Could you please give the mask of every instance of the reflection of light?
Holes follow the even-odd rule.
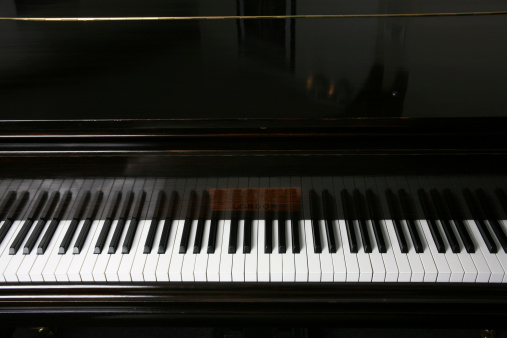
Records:
[[[307,79],[306,86],[307,90],[311,89],[313,85],[313,77],[311,76],[310,75]]]
[[[334,92],[335,88],[334,84],[333,82],[330,86],[329,90],[328,91],[328,96],[332,96]]]

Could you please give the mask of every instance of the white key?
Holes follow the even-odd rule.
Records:
[[[95,245],[97,241],[104,224],[105,220],[100,220],[98,224],[93,237],[87,246],[86,242],[84,247],[88,247],[85,260],[82,268],[80,273],[82,281],[90,282],[94,281],[93,272],[98,259],[99,255],[94,253]],[[93,229],[90,229],[90,234],[89,232],[88,237],[92,237],[91,236]],[[92,223],[96,223],[96,221]]]
[[[296,273],[295,278],[296,282],[307,282],[309,274],[308,266],[307,251],[307,247],[304,228],[304,222],[299,221],[299,223],[297,227],[299,231],[300,252],[295,254],[294,253],[295,263],[295,267]]]
[[[82,228],[84,221],[80,221],[68,248],[65,254],[63,254],[57,267],[55,273],[56,280],[60,282],[66,282],[70,281],[68,273],[70,267],[73,259],[73,247],[76,240]]]
[[[121,244],[122,246],[122,239],[125,238],[127,232],[130,225],[130,220],[127,220],[124,225],[124,227],[115,253],[109,255],[109,259],[105,273],[107,282],[118,282],[120,281],[118,273],[121,262],[123,258]],[[108,243],[110,242],[105,242]]]
[[[43,272],[45,268],[49,261],[51,254],[64,227],[64,222],[60,222],[56,229],[48,246],[46,249],[45,253],[40,255],[36,255],[36,259],[29,273],[32,282],[43,282],[44,280],[43,276]],[[44,236],[46,229],[42,233],[42,237]],[[32,250],[37,251],[37,246]],[[50,223],[51,221],[47,222]]]
[[[139,243],[136,250],[135,255],[130,274],[132,279],[132,281],[136,281],[140,282],[144,281],[144,272],[146,260],[148,255],[144,253],[144,245],[146,241],[151,223],[150,221],[145,220],[141,220],[138,227],[137,232],[139,232],[142,230],[140,237]],[[135,249],[132,247],[131,252]]]
[[[5,283],[6,279],[4,273],[11,260],[13,256],[9,254],[9,249],[17,234],[23,222],[24,221],[15,221],[7,233],[0,246],[0,280]]]
[[[172,257],[176,239],[179,224],[179,220],[174,220],[171,225],[169,236],[165,252],[159,255],[159,257],[156,268],[156,277],[157,281],[170,281],[169,274],[170,264]],[[158,252],[158,248],[154,249]],[[179,248],[179,242],[178,245]]]
[[[497,258],[502,266],[503,270],[507,271],[507,254],[503,249],[500,244],[497,240],[495,235],[495,242],[496,242],[499,249],[498,248],[498,253],[496,254]],[[499,223],[505,234],[506,232],[507,227],[505,222],[505,220],[500,220]],[[504,273],[503,283],[507,282],[507,273],[505,275]]]
[[[412,278],[412,271],[411,266],[409,262],[407,254],[401,252],[394,227],[393,221],[389,219],[382,222],[385,226],[391,245],[397,265],[398,269],[398,282],[410,282]]]
[[[107,237],[103,248],[101,253],[95,255],[97,256],[93,270],[92,274],[94,281],[99,282],[107,282],[106,275],[106,269],[111,255],[107,253],[108,251],[109,244],[113,236],[114,231],[117,225],[118,221],[114,220],[111,225],[110,230]]]
[[[490,283],[499,283],[503,281],[504,275],[504,271],[495,254],[491,254],[487,248],[485,243],[477,227],[477,226],[473,220],[466,220],[464,223],[471,234],[476,238],[476,248],[476,252],[480,250],[482,253],[491,273],[489,280]]]
[[[181,272],[183,261],[183,254],[179,254],[179,250],[185,222],[183,219],[178,222],[178,227],[174,244],[172,256],[169,268],[169,277],[170,281],[182,281]]]
[[[345,282],[347,279],[347,270],[345,262],[344,253],[345,248],[343,242],[341,238],[341,233],[338,221],[333,220],[333,224],[332,224],[335,236],[336,245],[337,247],[336,252],[331,254],[333,262],[334,272],[333,280],[336,282]]]
[[[46,264],[42,272],[43,279],[47,282],[57,282],[55,273],[61,259],[63,256],[58,254],[59,250],[59,246],[64,237],[67,230],[71,222],[70,219],[66,221],[62,221],[59,225],[57,230],[58,234],[56,232],[53,239],[55,241],[54,245],[50,253],[50,254]]]
[[[207,243],[209,236],[211,220],[206,220],[204,224],[204,228],[202,240],[201,245],[200,253],[196,254],[194,274],[195,282],[200,281],[204,282],[207,281],[207,268],[209,255],[207,253]]]
[[[423,264],[421,261],[421,254],[415,253],[415,248],[412,244],[409,231],[406,223],[403,219],[401,222],[405,236],[406,242],[407,242],[408,252],[406,255],[409,261],[411,267],[412,273],[411,282],[421,282],[425,281],[425,272]],[[429,271],[434,275],[436,281],[436,271]]]
[[[373,225],[371,221],[367,219],[367,228],[370,241],[372,247],[372,251],[369,255],[372,268],[373,269],[372,282],[385,282],[386,272],[382,255],[379,251],[376,240],[373,230]]]
[[[120,281],[132,281],[131,270],[132,272],[135,257],[140,241],[141,234],[144,230],[144,222],[139,221],[139,223],[135,233],[131,249],[128,254],[120,254],[123,256],[121,260],[120,266],[118,272],[118,276]],[[122,245],[123,242],[119,243]]]
[[[295,265],[295,259],[292,246],[292,235],[290,221],[287,221],[285,225],[286,235],[286,243],[287,247],[286,249],[286,253],[282,255],[283,260],[282,264],[283,270],[283,282],[295,282],[295,272],[296,274]]]
[[[243,248],[244,228],[244,220],[238,221],[238,237],[237,241],[236,252],[233,256],[232,269],[232,277],[233,281],[241,282],[245,281],[245,262],[246,256],[243,252]]]
[[[214,253],[209,254],[207,270],[207,280],[211,282],[211,281],[216,282],[220,281],[220,266],[222,246],[224,231],[224,221],[220,220],[217,224],[216,240],[215,245],[215,249]]]
[[[383,236],[386,247],[386,252],[382,254],[381,253],[386,273],[385,276],[385,282],[398,282],[398,277],[399,271],[396,259],[394,254],[393,243],[392,243],[387,230],[385,222],[382,220],[379,221],[380,226]],[[407,260],[405,265],[408,265],[408,281],[410,278],[410,268]]]
[[[283,282],[283,258],[279,251],[278,230],[278,221],[274,219],[272,230],[273,230],[272,234],[273,246],[272,254],[270,256],[270,278],[271,282]]]
[[[350,252],[350,247],[347,233],[345,220],[339,220],[338,223],[339,227],[339,231],[342,243],[345,262],[346,267],[347,271],[347,282],[359,282],[360,272],[358,261],[357,254]]]
[[[320,254],[316,254],[314,250],[312,229],[311,220],[304,220],[305,240],[307,244],[306,247],[307,251],[308,267],[309,272],[308,277],[309,282],[321,282],[321,269]]]
[[[157,229],[155,235],[151,252],[147,254],[145,268],[143,272],[143,276],[145,281],[149,282],[153,282],[157,281],[156,273],[157,269],[157,265],[159,261],[160,254],[158,254],[158,245],[160,242],[161,235],[163,230],[164,221],[162,220],[158,222]]]
[[[257,269],[258,249],[259,251],[258,244],[258,226],[259,220],[253,220],[252,223],[251,247],[250,254],[247,254],[245,260],[245,281],[250,282],[257,282]]]
[[[327,241],[326,234],[325,224],[323,220],[320,220],[319,223],[321,237],[321,241],[322,253],[318,256],[320,256],[321,268],[321,282],[332,282],[334,279],[334,273],[333,260],[331,254],[329,250],[329,246]]]
[[[228,281],[228,282],[232,281],[232,254],[228,254],[228,248],[230,233],[230,226],[231,220],[225,220],[224,225],[224,229],[222,245],[221,253],[220,272],[220,281]]]
[[[77,282],[82,281],[93,281],[92,271],[95,263],[96,257],[93,253],[93,248],[92,249],[90,257],[88,256],[90,249],[90,245],[92,248],[94,246],[91,244],[96,236],[97,230],[99,223],[103,223],[103,221],[97,220],[93,221],[88,234],[83,245],[82,251],[78,254],[74,254],[71,264],[68,271],[68,275],[69,281],[73,281]],[[68,249],[73,251],[73,246]],[[86,279],[81,279],[83,275]],[[85,261],[88,263],[85,266]]]
[[[265,224],[265,220],[259,220],[258,225],[259,230],[258,235],[258,240],[260,244],[258,251],[258,282],[270,282],[270,254],[265,254],[265,241],[264,243],[266,229]]]
[[[193,220],[189,236],[188,244],[186,252],[183,256],[182,271],[182,281],[195,281],[194,275],[195,261],[197,255],[193,253],[193,249],[194,245],[196,232],[197,228],[197,220]]]
[[[363,244],[360,235],[359,225],[357,221],[353,222],[357,238],[358,248],[357,259],[359,267],[359,282],[371,282],[373,277],[373,271],[370,260],[369,254],[365,253]]]
[[[422,230],[422,233],[420,232],[421,241],[423,241],[423,247],[433,256],[433,260],[436,266],[438,273],[436,280],[438,282],[449,282],[451,277],[451,270],[444,254],[439,253],[437,249],[430,231],[429,226],[426,220],[416,220],[420,225],[418,230]],[[459,275],[459,271],[454,274],[458,273]],[[456,269],[458,268],[456,265]]]

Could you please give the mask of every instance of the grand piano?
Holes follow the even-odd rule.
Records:
[[[238,325],[242,324],[470,327],[504,327],[507,316],[507,183],[505,164],[507,145],[507,35],[505,3],[496,1],[474,2],[403,1],[387,0],[331,2],[323,0],[183,1],[3,0],[0,7],[0,322],[28,326],[45,326],[64,323],[95,324]]]

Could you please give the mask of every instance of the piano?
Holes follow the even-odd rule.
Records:
[[[474,4],[384,0],[331,4],[325,1],[290,0],[245,2],[163,1],[134,2],[53,1],[11,0],[0,7],[0,322],[28,326],[46,326],[64,322],[92,325],[130,324],[215,325],[219,324],[324,325],[467,327],[503,327],[507,313],[507,176],[505,165],[507,145],[506,86],[505,5],[492,1]]]

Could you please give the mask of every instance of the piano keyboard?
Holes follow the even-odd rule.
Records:
[[[502,187],[505,182],[503,177],[263,177],[162,179],[140,178],[13,180],[0,180],[0,281],[9,283],[30,282],[158,282],[165,281],[230,282],[432,282],[504,283],[507,279],[507,196]],[[274,196],[277,203],[251,202],[257,192],[273,188],[284,192]],[[217,208],[228,193],[235,208]]]

